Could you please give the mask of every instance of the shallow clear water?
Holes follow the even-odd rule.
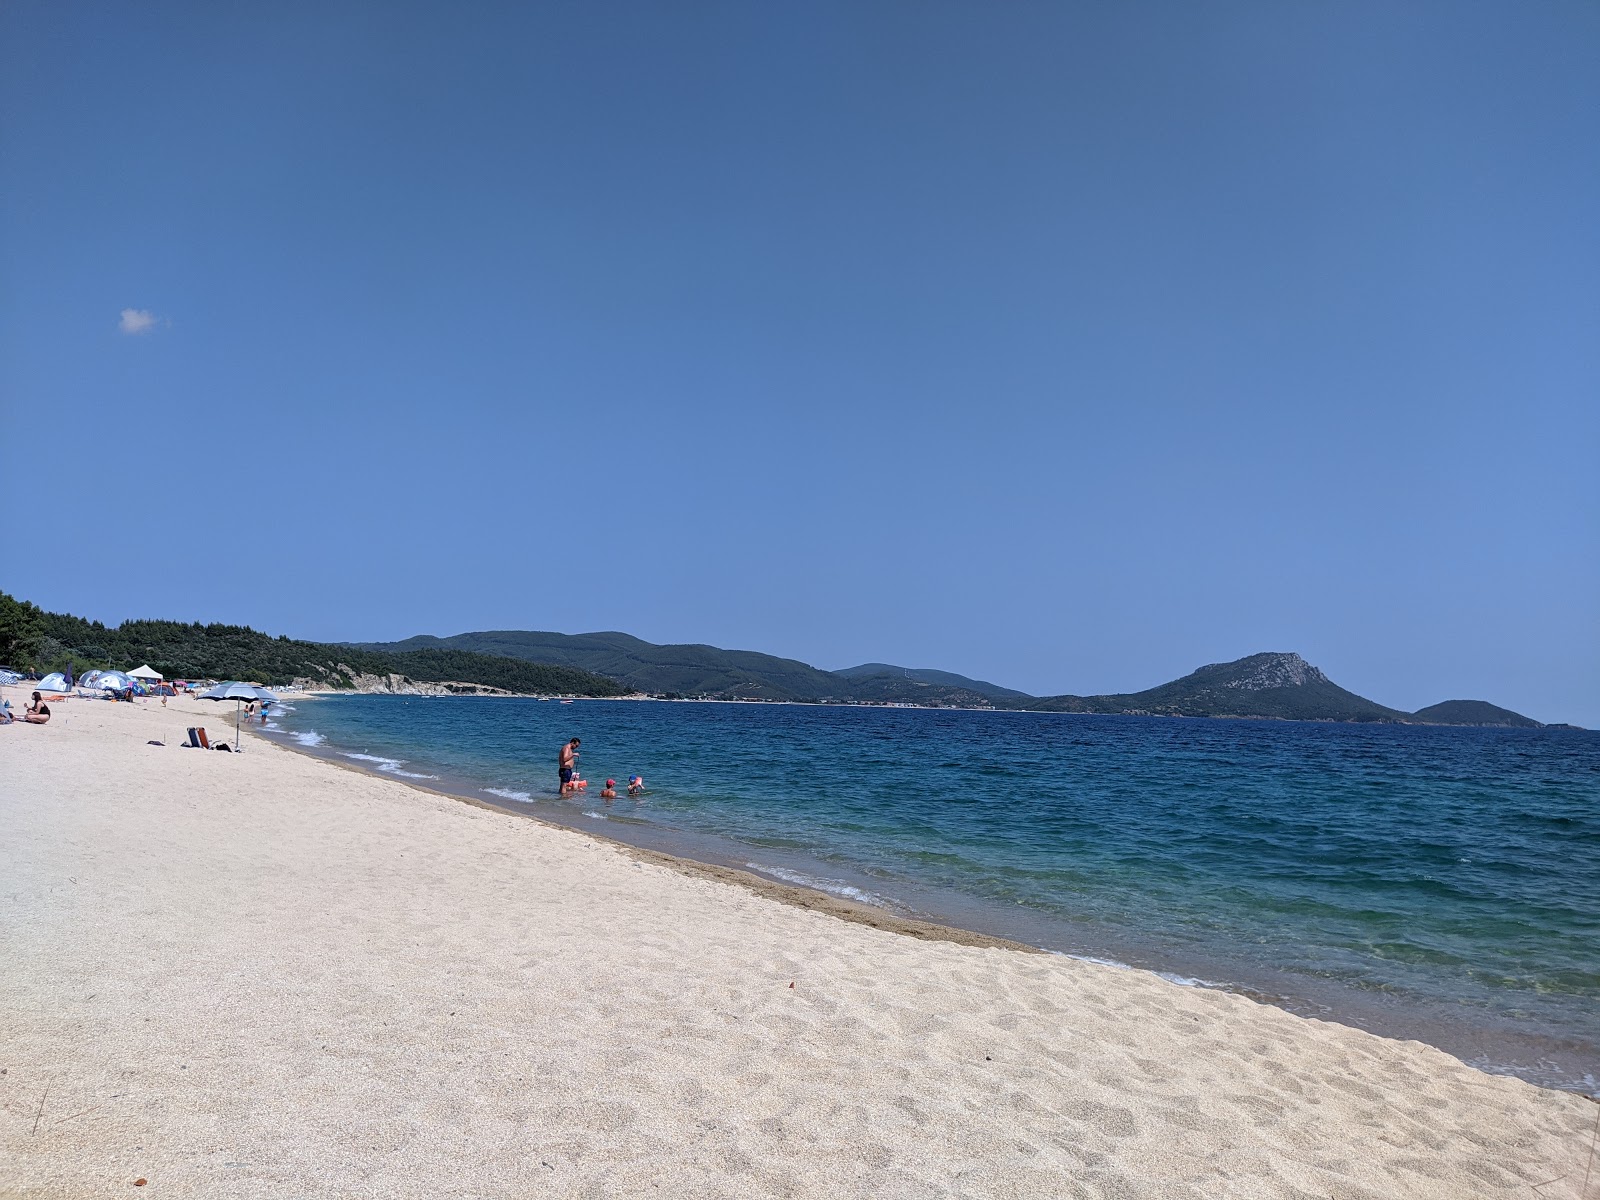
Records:
[[[1480,1066],[1591,1092],[1600,1073],[1600,734],[836,707],[347,696],[298,703],[273,723],[325,753],[621,838],[721,862],[1071,953],[1123,962],[1251,992],[1287,1007],[1437,1044]],[[569,735],[583,738],[581,769],[592,785],[577,801],[556,798],[555,754]],[[643,773],[650,789],[644,802],[599,800],[602,779]]]

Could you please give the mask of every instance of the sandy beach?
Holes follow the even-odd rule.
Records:
[[[1590,1159],[1600,1107],[1577,1096],[1480,1073],[1435,1049],[1298,1017],[1235,995],[1056,956],[875,929],[597,840],[316,760],[248,735],[243,755],[179,749],[182,727],[198,723],[231,742],[233,707],[178,700],[170,706],[67,700],[46,728],[0,728],[1,952],[0,1197],[1007,1196],[1180,1197],[1600,1197],[1600,1163]]]

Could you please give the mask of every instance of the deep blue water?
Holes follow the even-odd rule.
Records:
[[[836,707],[445,698],[345,697],[298,701],[275,722],[325,753],[368,756],[357,761],[612,836],[738,866],[1043,946],[1249,991],[1294,1010],[1432,1042],[1480,1066],[1592,1092],[1600,1075],[1600,734]],[[581,736],[587,794],[569,802],[556,798],[555,755],[568,736]],[[600,780],[643,773],[650,791],[642,802],[599,800]]]

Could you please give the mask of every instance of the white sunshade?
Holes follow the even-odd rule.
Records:
[[[160,673],[154,670],[147,664],[146,664],[126,673],[132,678],[152,680],[163,680],[164,676]]]

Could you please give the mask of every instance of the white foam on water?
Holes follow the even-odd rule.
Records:
[[[373,763],[380,771],[404,778],[423,780],[437,780],[439,776],[428,774],[409,772],[402,769],[405,760],[396,759],[359,753],[346,752],[342,755],[349,759]]]
[[[826,879],[787,869],[747,861],[746,867],[777,879],[855,901],[879,907],[887,907],[882,897],[838,880]]]
[[[595,811],[585,811],[583,815],[587,817],[599,820],[606,820],[609,818],[606,815]]]
[[[529,792],[494,787],[481,789],[484,793],[523,803],[531,802],[533,798]]]
[[[290,734],[291,738],[303,746],[312,747],[322,744],[325,739],[321,734],[311,730],[294,732]]]
[[[1153,972],[1160,978],[1180,986],[1207,988],[1221,988],[1222,985],[1196,977],[1190,977],[1163,971]]]

